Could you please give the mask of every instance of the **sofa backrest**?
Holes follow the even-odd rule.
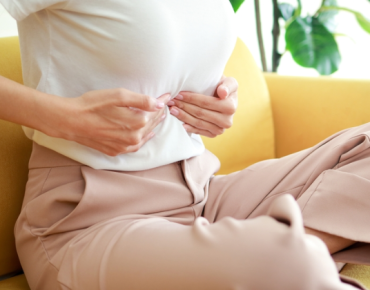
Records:
[[[27,165],[31,150],[31,142],[25,136],[20,126],[12,123],[0,120],[0,276],[10,273],[20,271],[21,269],[15,248],[14,236],[13,231],[15,221],[20,211],[23,196],[28,173]],[[22,84],[21,64],[18,40],[17,36],[9,38],[0,38],[0,75],[4,76]]]
[[[226,174],[244,169],[245,167],[266,159],[275,158],[274,127],[269,92],[263,75],[245,44],[239,38],[234,50],[227,64],[224,74],[236,78],[239,84],[238,97],[238,108],[234,118],[234,125],[222,135],[214,139],[204,138],[203,139],[207,149],[214,153],[221,161],[221,169],[217,174]]]

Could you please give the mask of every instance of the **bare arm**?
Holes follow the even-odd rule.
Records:
[[[0,115],[0,119],[2,119],[40,130],[42,126],[39,121],[40,115],[40,104],[43,102],[55,102],[58,97],[50,96],[27,87],[0,76],[0,94],[1,98]]]
[[[0,76],[0,118],[12,122],[38,130],[50,136],[70,140],[95,149],[112,156],[125,153],[137,151],[147,141],[154,136],[152,131],[164,118],[164,108],[170,97],[167,93],[156,100],[148,96],[135,93],[121,88],[88,92],[78,98],[64,98],[43,93],[27,87]]]

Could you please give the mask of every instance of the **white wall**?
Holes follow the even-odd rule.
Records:
[[[8,14],[1,4],[0,5],[0,37],[12,36],[17,35],[17,28],[16,23],[12,17]]]
[[[334,77],[357,78],[363,78],[370,79],[370,34],[368,34],[361,29],[352,15],[345,12],[340,12],[339,19],[338,33],[344,33],[351,37],[337,37],[343,60],[342,64],[338,72],[333,75]],[[241,38],[248,46],[259,65],[260,59],[256,33],[254,10],[254,0],[246,0],[240,9],[237,14],[238,33]],[[272,37],[271,34],[273,18],[271,0],[260,0],[262,13],[262,21],[266,53],[268,62],[270,68],[271,64]],[[292,59],[288,52],[283,57],[279,69],[279,73],[285,75],[292,75],[315,76],[319,75],[315,70],[303,68],[297,65]],[[0,4],[0,37],[6,36],[17,35],[16,23]],[[346,0],[338,0],[339,4],[360,11],[370,19],[370,4],[368,0],[358,0],[354,1]],[[302,0],[303,4],[304,13],[316,11],[322,0]],[[283,52],[285,45],[283,37],[284,31],[282,32],[280,48]],[[297,0],[286,0],[285,2],[295,5]]]

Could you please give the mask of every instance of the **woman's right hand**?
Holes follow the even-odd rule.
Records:
[[[137,151],[150,139],[154,136],[153,130],[165,117],[165,107],[170,98],[169,94],[163,95],[157,99],[130,91],[125,89],[110,89],[104,90],[90,91],[79,97],[75,98],[65,98],[57,97],[46,99],[41,104],[39,120],[42,125],[38,130],[50,136],[70,140],[95,149],[110,156],[114,156]]]
[[[111,156],[138,151],[154,135],[152,131],[164,118],[165,108],[170,98],[170,94],[165,94],[157,99],[124,89],[114,89],[90,91],[77,98],[64,98],[44,93],[20,84],[0,76],[0,119],[12,122],[32,128],[52,137],[67,139],[95,149]]]

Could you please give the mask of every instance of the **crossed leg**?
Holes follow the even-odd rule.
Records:
[[[87,186],[79,175],[75,199],[69,203],[65,200],[73,193],[64,191],[71,188],[59,182],[59,187],[48,185],[50,191],[40,194],[40,202],[34,199],[35,217],[45,206],[42,197],[48,197],[59,202],[58,193],[63,204],[75,204],[82,198],[77,207],[67,218],[67,224],[57,223],[50,228],[56,229],[60,225],[58,232],[47,231],[50,235],[34,236],[45,229],[36,229],[37,223],[25,234],[32,212],[25,207],[18,227],[23,236],[17,240],[19,253],[24,253],[22,265],[29,261],[28,270],[31,276],[36,260],[48,249],[38,246],[38,255],[33,255],[35,243],[49,241],[48,247],[53,248],[52,240],[90,219],[95,222],[90,226],[79,226],[77,235],[60,248],[49,261],[57,273],[58,287],[64,289],[134,289],[257,289],[355,289],[340,282],[338,274],[326,248],[320,240],[304,233],[303,223],[297,205],[284,197],[283,203],[279,197],[288,193],[296,199],[302,213],[305,227],[319,232],[349,240],[370,242],[370,232],[366,221],[370,218],[370,198],[370,173],[368,169],[370,150],[369,134],[370,124],[339,133],[312,148],[281,159],[261,162],[242,171],[226,176],[214,176],[209,183],[208,200],[199,198],[206,205],[196,214],[204,217],[198,218],[193,226],[180,224],[169,216],[155,217],[158,208],[169,207],[168,212],[180,209],[180,205],[188,208],[187,215],[192,212],[191,200],[201,197],[203,183],[192,182],[199,185],[198,192],[187,193],[188,188],[193,188],[189,180],[197,181],[196,176],[202,176],[202,166],[208,162],[201,157],[182,162],[185,168],[187,163],[195,164],[182,172],[176,170],[174,180],[169,180],[169,174],[174,171],[173,166],[168,169],[156,169],[152,173],[141,172],[132,177],[136,182],[126,178],[129,174],[105,171],[101,172],[86,168],[81,168]],[[142,209],[143,214],[132,217],[123,214],[116,218],[105,218],[116,211],[123,212],[125,206],[130,210]],[[190,177],[186,186],[181,174]],[[64,177],[71,170],[65,167]],[[41,226],[45,223],[44,218],[40,217]],[[70,173],[73,180],[78,175]],[[95,223],[98,218],[105,221]],[[204,174],[208,181],[210,175]]]
[[[302,212],[306,232],[316,236],[323,240],[332,254],[339,251],[358,241],[370,244],[370,229],[366,221],[370,219],[370,170],[370,123],[365,125],[340,132],[315,146],[306,150],[278,159],[264,161],[251,166],[239,172],[223,176],[216,176],[211,179],[208,200],[203,213],[204,217],[211,222],[216,222],[226,216],[231,216],[237,219],[247,219],[256,217],[266,214],[269,207],[274,200],[283,194],[290,194],[297,200]]]
[[[110,220],[90,228],[69,243],[61,262],[58,278],[63,290],[71,289],[112,290],[128,289],[189,290],[260,289],[309,290],[331,289],[348,290],[356,288],[340,281],[336,269],[324,244],[318,239],[304,233],[300,211],[292,198],[286,195],[273,202],[269,215],[250,220],[239,221],[232,218],[225,218],[211,225],[205,218],[198,218],[193,226],[186,226],[161,218],[128,219],[123,217]]]

